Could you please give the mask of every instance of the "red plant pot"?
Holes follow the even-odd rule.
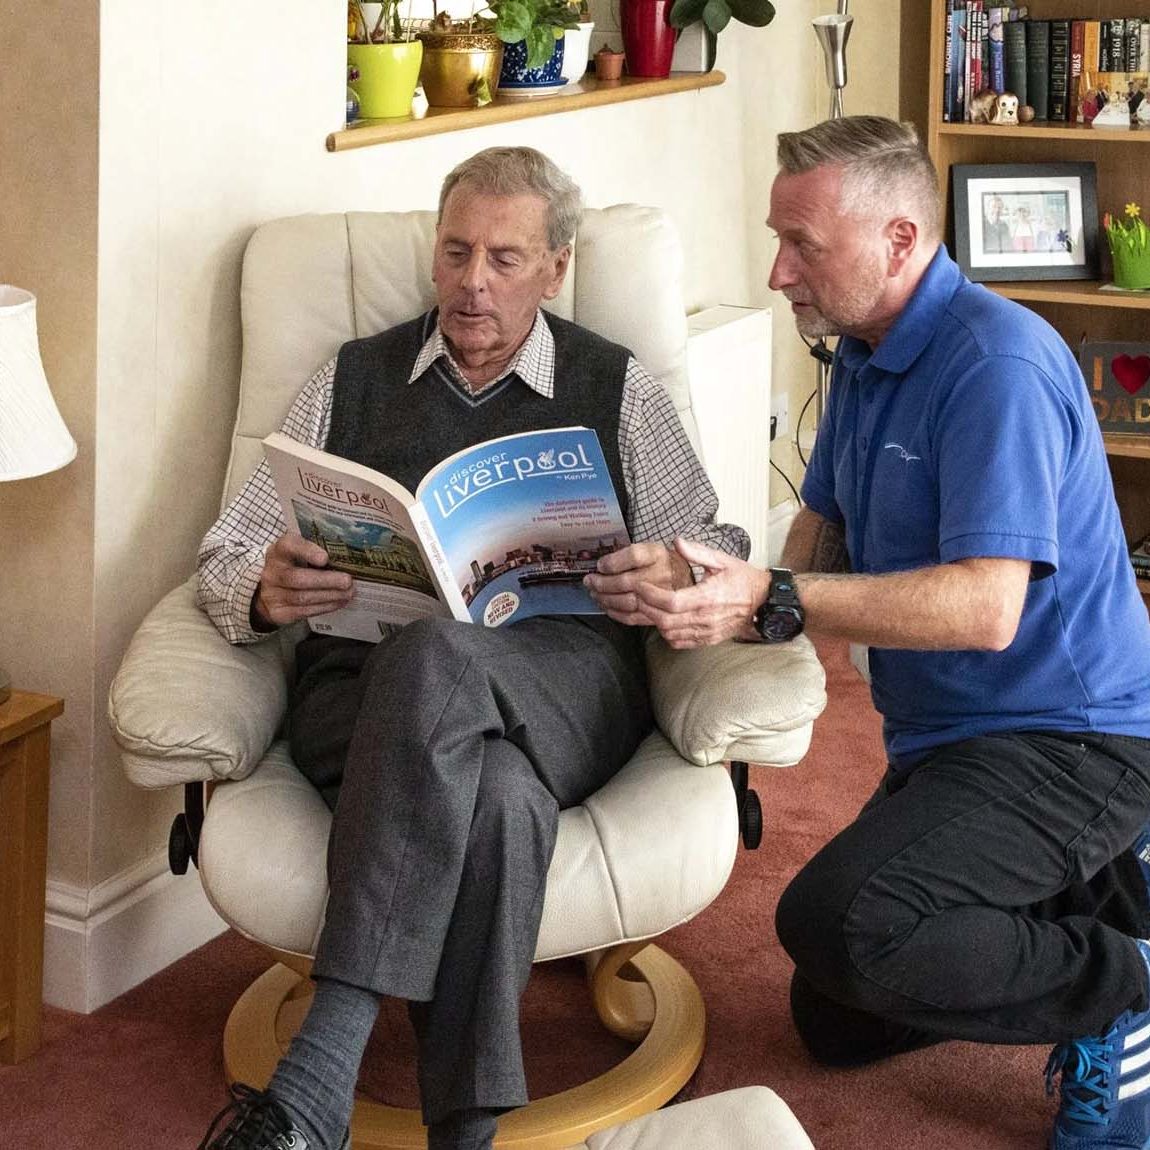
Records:
[[[639,77],[665,78],[669,75],[675,44],[676,33],[667,20],[673,0],[620,0],[620,21],[628,74]]]

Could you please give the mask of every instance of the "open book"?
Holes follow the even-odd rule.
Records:
[[[602,555],[630,544],[630,540],[596,432],[575,427],[518,434],[484,442],[445,459],[425,475],[414,494],[379,472],[275,433],[263,443],[288,527],[326,549],[331,568],[352,574],[356,596],[346,608],[309,619],[313,631],[372,641],[378,640],[386,624],[401,624],[434,614],[495,626],[540,614],[586,614],[600,611],[581,582]]]

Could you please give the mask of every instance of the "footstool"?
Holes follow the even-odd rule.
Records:
[[[596,1133],[572,1150],[814,1150],[812,1143],[795,1116],[779,1096],[766,1087],[754,1086],[736,1089],[677,1104]]]

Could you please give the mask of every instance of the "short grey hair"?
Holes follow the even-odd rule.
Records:
[[[528,147],[493,147],[480,152],[456,166],[445,178],[440,192],[437,223],[441,221],[448,197],[455,188],[462,185],[482,194],[498,196],[537,195],[546,202],[547,243],[550,250],[554,252],[573,241],[583,210],[582,194],[577,184],[543,153]]]
[[[877,116],[854,116],[824,121],[805,131],[782,133],[778,136],[777,155],[780,170],[793,176],[823,166],[841,167],[843,174],[841,207],[845,213],[865,217],[879,215],[893,199],[897,206],[916,209],[926,234],[934,240],[941,236],[941,217],[937,172],[913,125]]]

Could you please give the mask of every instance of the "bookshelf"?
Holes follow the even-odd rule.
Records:
[[[1069,123],[1038,123],[1010,126],[943,122],[946,0],[930,0],[928,21],[921,0],[902,0],[900,78],[913,86],[900,92],[900,113],[917,124],[938,170],[947,221],[952,219],[949,171],[954,164],[1090,161],[1096,165],[1099,212],[1119,213],[1127,202],[1138,202],[1150,216],[1150,130],[1101,129]],[[1023,303],[1045,317],[1075,350],[1085,334],[1095,340],[1132,341],[1147,340],[1150,295],[1130,295],[1100,291],[1103,281],[1035,281],[987,284],[992,290]],[[1104,435],[1104,439],[1127,540],[1132,542],[1150,533],[1150,437]],[[1150,0],[1031,0],[1028,15],[1040,19],[1103,19],[1119,15],[1150,17]],[[1109,272],[1105,239],[1100,235],[1104,273]],[[1144,597],[1150,601],[1150,580],[1138,581]],[[923,39],[928,37],[929,51],[924,51]],[[921,73],[926,60],[925,85]]]

